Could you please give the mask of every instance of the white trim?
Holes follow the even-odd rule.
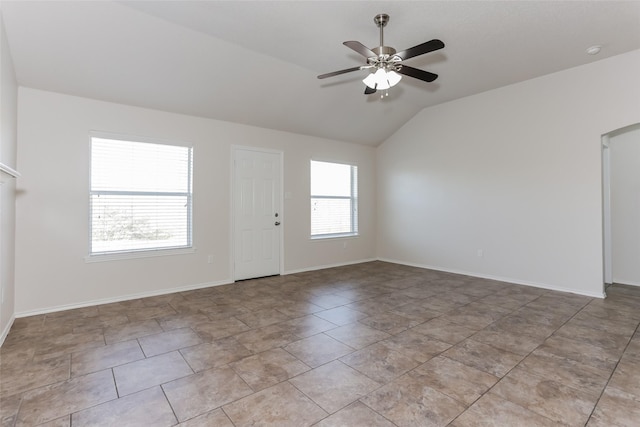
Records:
[[[376,261],[379,260],[376,258],[368,258],[370,259],[365,259],[340,263],[331,264],[316,266],[305,268],[285,271],[283,274],[285,275],[294,274],[319,270],[330,268],[340,267],[345,266],[364,263]]]
[[[143,298],[169,294],[180,292],[224,285],[233,283],[229,278],[221,281],[182,286],[155,291],[144,292],[122,296],[93,300],[80,303],[57,306],[21,312],[15,314],[15,318],[19,318],[68,310],[93,306]]]
[[[402,261],[384,258],[378,258],[379,261],[392,263],[409,266],[428,269],[438,271],[463,275],[479,278],[494,280],[513,284],[522,285],[538,288],[561,292],[573,293],[574,294],[603,299],[606,298],[606,294],[603,289],[602,293],[595,293],[579,291],[574,289],[566,288],[545,284],[519,280],[511,278],[481,274],[459,270],[449,269],[427,265],[414,263],[410,263]]]
[[[602,136],[602,145],[601,149],[602,163],[602,176],[603,228],[603,280],[604,284],[609,284],[613,283],[612,254],[612,230],[611,207],[611,189],[610,138],[608,134]]]
[[[7,325],[0,335],[0,347],[2,346],[5,340],[8,335],[16,317],[15,315],[16,314],[12,315]]]
[[[633,286],[640,287],[640,282],[639,282],[635,280],[631,280],[621,279],[618,278],[614,280],[612,284],[616,284],[629,286]]]
[[[157,249],[121,252],[117,253],[108,253],[88,255],[84,257],[85,263],[90,263],[111,261],[120,260],[145,258],[177,255],[192,254],[198,250],[194,247],[188,248],[179,248]]]
[[[5,164],[0,162],[0,172],[2,172],[14,178],[17,178],[21,176],[19,172]]]

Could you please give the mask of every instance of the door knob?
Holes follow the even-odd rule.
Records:
[[[278,221],[276,221],[275,224],[275,226],[279,226],[281,223]]]

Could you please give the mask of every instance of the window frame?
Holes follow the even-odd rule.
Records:
[[[193,146],[178,142],[137,136],[91,131],[89,135],[89,176],[88,237],[88,254],[85,258],[85,262],[96,262],[123,259],[152,257],[191,253],[196,251],[193,242],[193,169],[194,153]],[[94,251],[93,231],[94,227],[93,214],[93,205],[92,198],[96,195],[119,196],[133,196],[186,197],[187,201],[186,225],[187,231],[187,240],[186,245],[143,248],[129,249],[131,248],[106,251]],[[187,149],[188,153],[187,171],[188,179],[186,192],[164,191],[98,190],[93,190],[92,170],[93,166],[93,139],[111,140],[134,143],[162,145]]]
[[[309,175],[310,179],[310,202],[314,199],[337,200],[349,200],[351,205],[350,212],[350,231],[346,232],[332,233],[313,234],[312,225],[313,210],[312,208],[309,216],[310,224],[309,230],[311,240],[335,239],[349,237],[359,237],[358,204],[358,165],[352,163],[315,159],[310,159],[309,165],[310,167]],[[314,195],[311,191],[313,178],[311,166],[313,162],[350,166],[350,196],[338,196]]]

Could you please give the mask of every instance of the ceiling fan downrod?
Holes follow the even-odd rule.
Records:
[[[395,54],[396,50],[390,47],[384,45],[384,37],[383,30],[389,21],[390,17],[386,14],[379,14],[374,17],[374,21],[376,25],[379,29],[380,39],[380,43],[378,47],[371,49],[381,59],[380,57],[388,56],[389,57]]]

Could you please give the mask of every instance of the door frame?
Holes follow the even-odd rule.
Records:
[[[229,243],[230,253],[229,266],[231,274],[231,281],[236,282],[235,259],[236,254],[235,249],[235,224],[236,220],[235,213],[235,163],[237,150],[252,151],[262,153],[275,154],[279,155],[280,165],[279,175],[280,184],[278,189],[280,196],[278,210],[280,221],[282,225],[278,227],[277,235],[279,240],[279,270],[278,274],[282,275],[284,271],[284,229],[286,219],[284,211],[284,152],[279,150],[270,149],[266,148],[232,144],[230,156],[230,202],[229,206],[230,216],[230,239]]]

